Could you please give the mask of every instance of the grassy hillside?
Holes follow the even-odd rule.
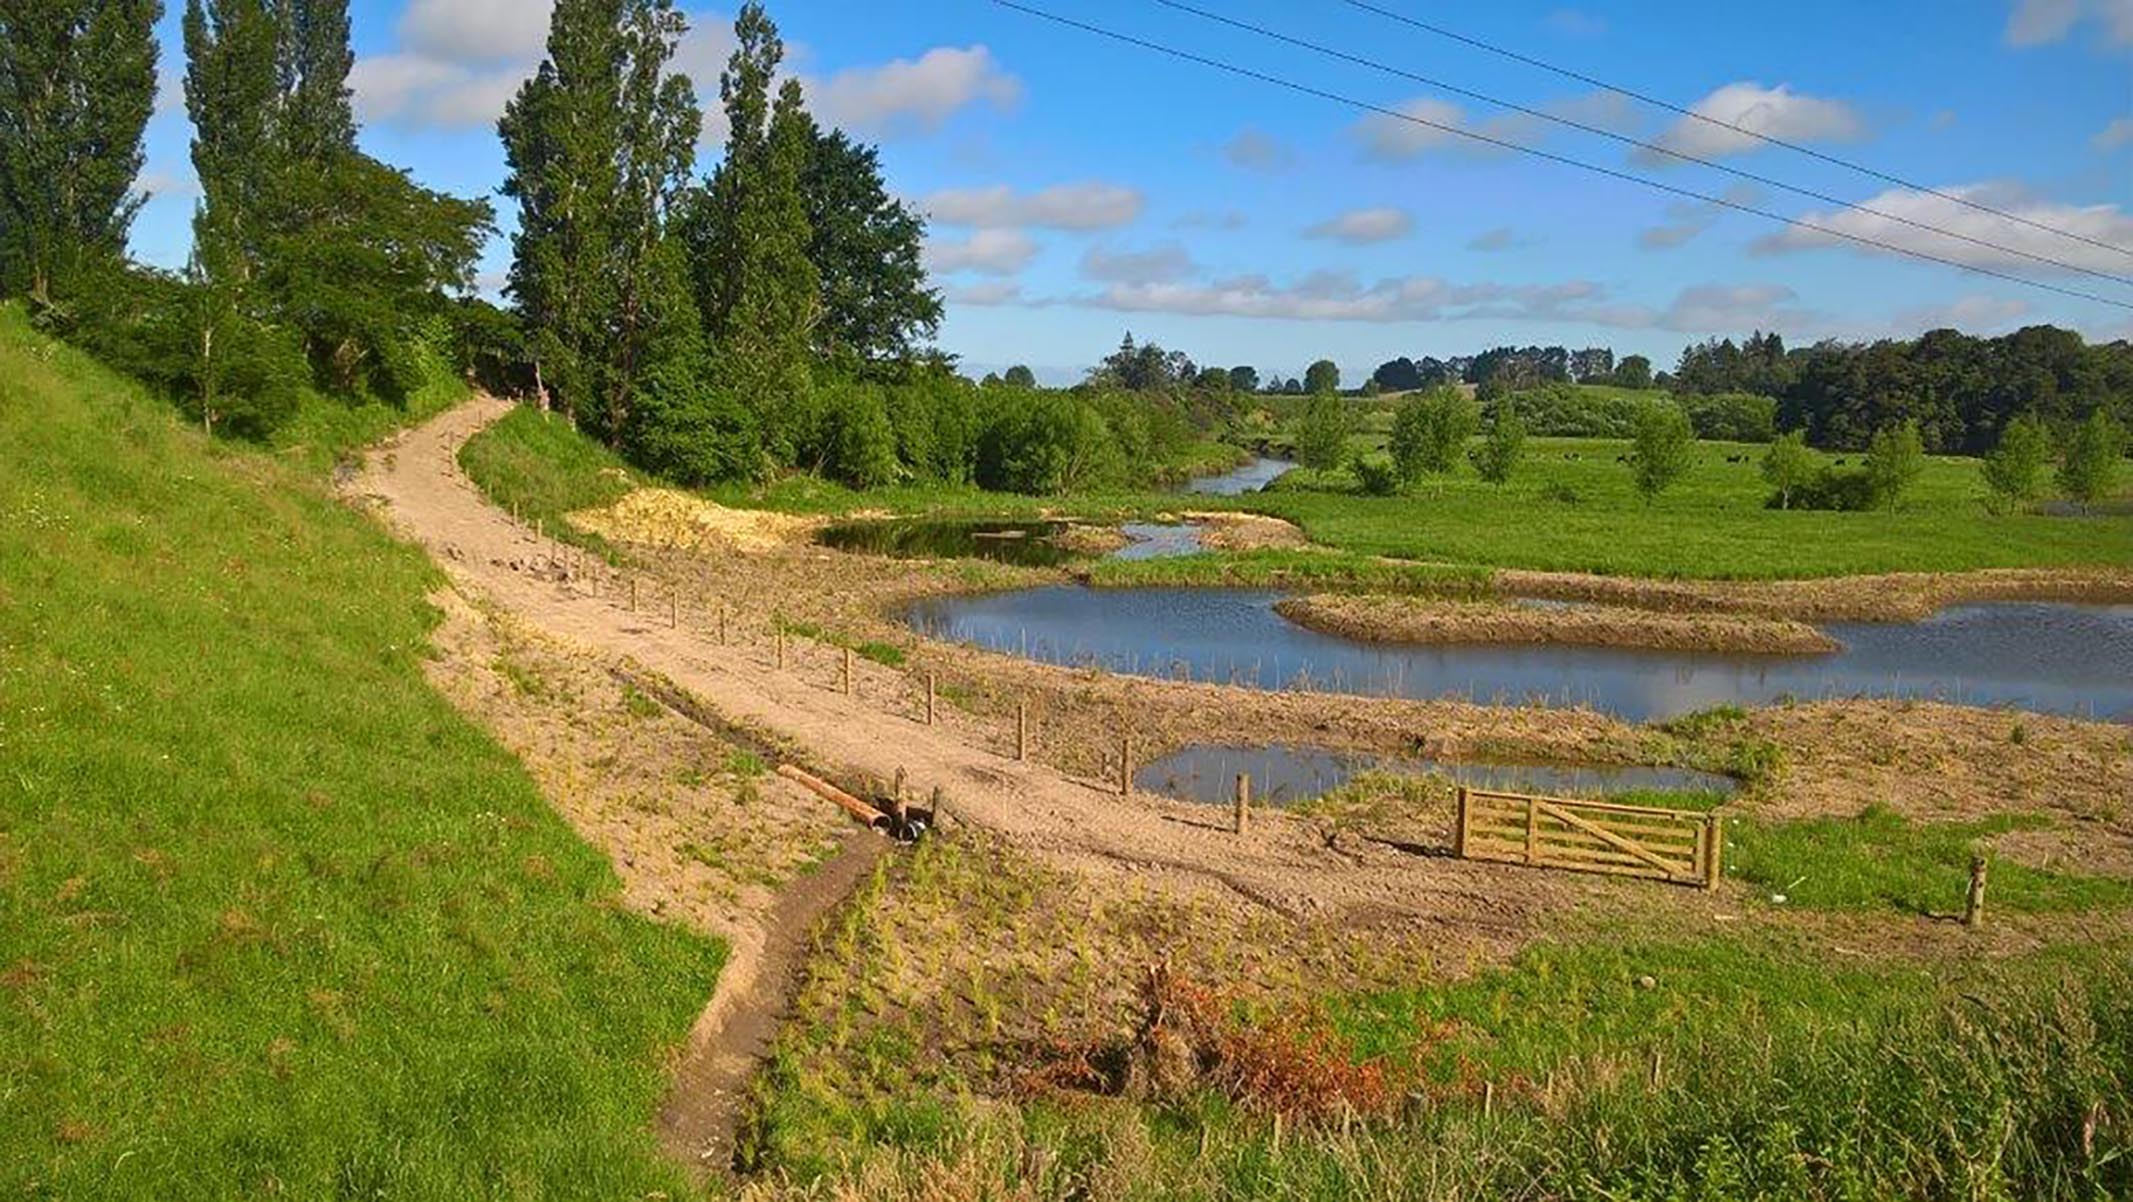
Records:
[[[723,949],[622,912],[610,869],[549,810],[515,762],[428,689],[421,674],[435,574],[278,457],[209,445],[154,401],[0,310],[0,1050],[0,1194],[12,1197],[635,1197],[681,1185],[656,1151],[648,1123],[663,1083],[661,1061],[709,993]]]

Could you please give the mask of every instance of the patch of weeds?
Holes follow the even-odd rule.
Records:
[[[1962,910],[1971,860],[1992,836],[2049,827],[2049,819],[2033,814],[1998,814],[1967,823],[1914,823],[1885,806],[1874,805],[1850,819],[1825,818],[1776,824],[1742,820],[1728,825],[1728,874],[1785,896],[1789,905],[1826,910],[1892,909],[1919,914],[1951,914]],[[2056,872],[1998,859],[1988,876],[1988,906],[2019,912],[2074,911],[2133,904],[2133,881]]]
[[[762,759],[753,752],[744,748],[736,748],[728,751],[724,764],[724,772],[745,781],[752,780],[765,774],[768,768]]]
[[[1665,722],[1660,728],[1679,737],[1694,739],[1736,728],[1746,722],[1747,712],[1739,705],[1724,704],[1684,714]]]
[[[853,648],[856,654],[875,663],[894,668],[900,668],[907,662],[907,656],[903,650],[891,644],[879,641],[866,641]]]
[[[519,695],[531,698],[542,698],[548,695],[547,683],[533,670],[506,657],[498,656],[494,662],[494,667],[512,686]]]
[[[623,689],[623,704],[626,711],[633,717],[641,720],[657,717],[662,711],[662,707],[658,701],[631,685],[624,684]]]

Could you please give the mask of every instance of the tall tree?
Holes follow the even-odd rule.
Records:
[[[1311,364],[1307,369],[1305,376],[1305,389],[1312,394],[1337,392],[1340,384],[1340,369],[1333,361],[1322,359]]]
[[[791,464],[811,435],[812,381],[809,355],[820,314],[821,277],[807,255],[813,238],[801,185],[811,150],[812,123],[805,115],[798,81],[788,79],[771,95],[785,48],[761,3],[749,0],[735,18],[736,47],[720,80],[729,126],[726,155],[707,186],[695,195],[684,226],[698,302],[721,382],[756,414],[766,449],[778,463]]]
[[[1893,510],[1899,507],[1903,495],[1914,483],[1924,468],[1924,452],[1918,422],[1914,419],[1878,429],[1872,437],[1864,463],[1864,468],[1874,499]]]
[[[1774,497],[1779,509],[1789,509],[1794,495],[1813,481],[1816,469],[1814,454],[1807,448],[1803,431],[1792,431],[1776,438],[1770,445],[1761,461],[1760,470],[1764,479],[1774,490]]]
[[[542,390],[611,444],[624,437],[633,401],[655,354],[688,354],[693,348],[685,335],[697,318],[676,265],[662,248],[670,216],[690,171],[702,120],[690,80],[667,69],[686,24],[670,0],[559,0],[552,12],[546,59],[510,102],[499,124],[509,171],[503,192],[518,201],[520,220],[508,287],[524,318]]]
[[[884,182],[876,149],[856,142],[839,130],[824,131],[802,114],[808,151],[800,183],[810,231],[808,258],[820,276],[820,317],[813,336],[818,355],[833,362],[876,363],[903,358],[938,331],[943,311],[940,293],[928,287],[922,257],[925,222],[908,206],[890,195]]]
[[[2044,470],[2050,455],[2048,435],[2041,421],[2031,415],[2022,415],[2009,422],[2002,431],[1996,447],[1984,457],[1981,474],[1988,491],[1987,506],[1995,512],[2011,512],[2039,496],[2042,490]]]
[[[133,191],[142,163],[142,134],[155,102],[157,47],[153,28],[161,13],[160,0],[0,0],[0,291],[25,291],[43,305],[84,271],[121,258],[130,224],[144,198]]]
[[[1641,406],[1637,417],[1633,442],[1628,458],[1634,484],[1648,504],[1680,478],[1692,465],[1695,433],[1687,413],[1677,404],[1667,401],[1656,401]]]
[[[2067,442],[2057,480],[2070,497],[2086,507],[2106,498],[2115,491],[2118,468],[2125,455],[2126,433],[2110,414],[2099,408],[2071,434]]]

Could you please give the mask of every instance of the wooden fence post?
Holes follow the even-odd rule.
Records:
[[[723,599],[720,603],[718,619],[718,639],[721,646],[728,645],[728,628],[729,608]]]
[[[1016,758],[1018,762],[1026,762],[1029,754],[1029,720],[1027,698],[1017,698]]]
[[[1462,786],[1457,789],[1457,800],[1456,821],[1454,833],[1454,856],[1465,859],[1470,827],[1471,804],[1469,787]]]
[[[1249,822],[1249,813],[1252,801],[1252,781],[1249,773],[1240,773],[1236,776],[1234,807],[1234,833],[1241,836],[1247,833]]]
[[[629,606],[630,612],[636,612],[638,608],[638,580],[633,576],[630,580],[629,595]]]
[[[1724,839],[1722,818],[1715,814],[1706,816],[1704,827],[1704,839],[1706,847],[1703,886],[1707,890],[1715,890],[1718,886],[1722,872]]]
[[[1122,735],[1120,749],[1119,788],[1121,797],[1130,799],[1133,793],[1134,749],[1131,733]]]
[[[1526,800],[1526,861],[1529,866],[1538,864],[1538,800],[1529,796]]]
[[[900,766],[896,769],[891,797],[892,814],[900,828],[907,822],[907,805],[906,801],[907,781],[906,769]]]
[[[777,669],[782,671],[786,665],[786,633],[781,625],[775,630],[775,661]]]
[[[1969,881],[1963,920],[1964,925],[1974,928],[1983,924],[1985,895],[1989,862],[1983,854],[1975,854],[1971,861]]]
[[[926,677],[925,710],[925,723],[929,726],[935,725],[936,719],[937,673],[929,670]]]
[[[670,627],[678,628],[678,594],[670,589]]]
[[[853,679],[853,664],[854,652],[849,646],[843,649],[842,664],[842,692],[848,697],[853,695],[854,688]]]

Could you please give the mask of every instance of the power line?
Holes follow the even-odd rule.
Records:
[[[1343,0],[1351,6],[1378,16],[1534,67],[1710,125],[1955,204],[2019,224],[2130,257],[2133,249],[2095,238],[1968,199],[1959,194],[1936,189],[1872,167],[1795,142],[1700,113],[1686,107],[1454,31],[1363,0]]]
[[[1262,83],[1523,154],[1686,198],[1927,262],[2133,312],[2133,303],[1971,264],[1787,216],[1752,205],[1669,184],[1616,169],[1404,113],[1349,96],[1071,18],[1015,0],[992,0],[996,5],[1069,28]]]
[[[1250,22],[1220,14],[1177,0],[1152,0],[1159,5],[1341,61],[1366,67],[1460,96],[1686,162],[1711,168],[1752,182],[2012,256],[2133,287],[2133,277],[2097,269],[2005,245],[1795,185],[1683,151],[1449,83]]]

